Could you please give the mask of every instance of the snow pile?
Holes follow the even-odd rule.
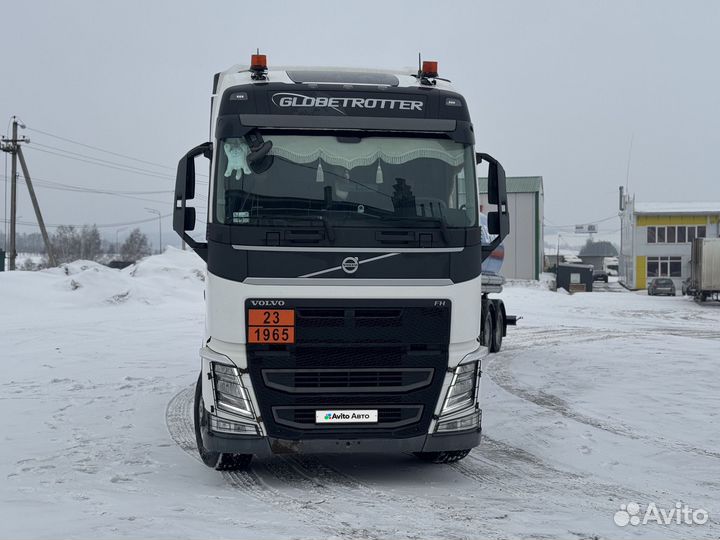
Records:
[[[111,268],[93,261],[80,260],[37,272],[21,272],[7,273],[0,282],[0,289],[10,295],[11,301],[28,302],[33,298],[43,304],[54,303],[67,306],[84,306],[115,305],[130,302],[139,302],[150,306],[177,300],[196,301],[204,286],[205,264],[194,252],[169,247],[162,255],[146,257],[130,267],[120,270]],[[38,283],[51,285],[50,289],[38,287]]]

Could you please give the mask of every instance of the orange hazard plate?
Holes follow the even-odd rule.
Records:
[[[287,343],[291,344],[295,342],[295,328],[290,326],[248,326],[248,343],[257,343],[278,344]]]
[[[290,309],[271,310],[261,309],[249,309],[248,324],[250,326],[294,326],[294,310]]]

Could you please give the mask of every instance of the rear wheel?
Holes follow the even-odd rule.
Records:
[[[493,312],[495,316],[493,318],[493,327],[492,340],[490,350],[490,352],[495,353],[499,352],[501,349],[503,337],[504,327],[504,318],[502,309],[495,309]]]
[[[471,449],[466,449],[464,450],[443,451],[435,452],[415,452],[414,455],[421,460],[426,462],[438,464],[444,464],[457,462],[465,457],[470,453]]]
[[[485,314],[482,332],[483,338],[483,345],[487,346],[491,350],[493,338],[493,316],[492,309],[488,306]]]
[[[195,391],[194,410],[194,423],[197,447],[202,461],[206,465],[217,470],[235,470],[244,469],[248,467],[252,459],[253,454],[240,454],[222,453],[209,450],[205,447],[202,439],[201,428],[207,428],[208,422],[207,416],[202,395],[202,372],[198,378]]]

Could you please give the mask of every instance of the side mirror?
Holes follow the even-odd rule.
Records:
[[[476,153],[476,163],[480,163],[484,160],[488,162],[489,166],[488,175],[488,200],[489,204],[500,205],[507,205],[506,178],[506,174],[502,165],[490,155],[482,153]]]
[[[194,161],[197,156],[202,155],[209,159],[212,158],[213,143],[207,142],[192,149],[179,161],[177,170],[173,214],[173,228],[180,237],[204,259],[206,258],[207,244],[196,241],[186,233],[195,229],[196,213],[195,208],[185,206],[187,201],[195,198],[195,165]]]
[[[193,207],[185,207],[184,225],[186,231],[192,231],[195,229],[196,221],[196,209]]]
[[[488,174],[488,203],[497,207],[497,211],[488,212],[488,233],[492,235],[496,235],[495,239],[488,245],[483,247],[483,261],[494,250],[495,250],[510,232],[509,219],[509,214],[505,171],[500,162],[488,154],[480,153],[476,153],[476,162],[480,164],[483,160],[488,162],[489,167]]]
[[[488,233],[492,235],[496,235],[500,236],[504,239],[509,232],[509,216],[507,212],[488,212]]]

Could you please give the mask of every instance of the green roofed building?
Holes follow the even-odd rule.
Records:
[[[543,180],[541,176],[529,177],[507,177],[508,202],[510,215],[510,235],[504,240],[505,256],[501,272],[506,278],[527,279],[538,279],[542,271],[544,250],[543,231],[544,200],[543,189]],[[484,213],[494,210],[494,206],[489,205],[487,197],[487,178],[480,177],[477,182],[480,195],[480,211]]]

